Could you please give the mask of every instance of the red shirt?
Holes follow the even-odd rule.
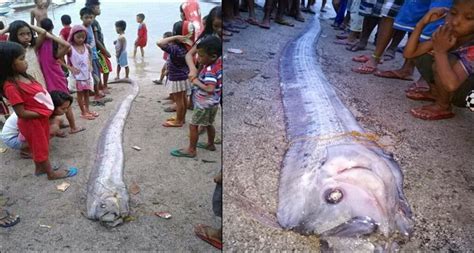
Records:
[[[8,41],[8,35],[6,34],[2,34],[4,35],[0,35],[0,41]]]
[[[36,112],[46,117],[50,117],[54,109],[54,106],[51,97],[47,91],[36,81],[32,81],[31,83],[26,83],[17,81],[18,86],[20,87],[21,91],[20,91],[15,84],[10,81],[5,81],[4,86],[4,93],[5,95],[13,106],[19,104],[24,104],[24,109],[31,111]]]
[[[70,34],[70,30],[71,32],[72,27],[65,27],[63,28],[62,28],[60,32],[60,36],[65,40],[68,41],[69,36]]]

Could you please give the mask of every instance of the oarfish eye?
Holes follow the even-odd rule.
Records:
[[[101,204],[100,207],[102,208],[106,208],[106,204]]]
[[[325,201],[330,204],[336,204],[340,202],[343,198],[343,192],[339,189],[330,189],[325,192]]]

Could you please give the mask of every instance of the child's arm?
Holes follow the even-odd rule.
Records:
[[[59,37],[49,33],[48,34],[47,32],[46,37],[51,39],[56,42],[60,46],[55,57],[57,59],[63,58],[69,51],[71,47],[71,45],[66,41]]]
[[[0,30],[0,35],[2,35],[9,32],[9,25],[6,25],[5,28]]]
[[[35,12],[36,8],[34,9],[30,12],[30,24],[33,25],[34,25],[35,17]]]
[[[187,53],[185,57],[186,63],[189,69],[189,73],[188,75],[189,79],[191,79],[198,76],[198,71],[196,67],[193,59],[195,54],[197,53],[197,45],[195,44]]]
[[[197,77],[193,77],[191,80],[192,84],[197,86],[203,90],[210,93],[214,91],[215,89],[215,82],[209,82],[206,84],[202,83]]]
[[[21,103],[19,104],[13,105],[13,108],[15,112],[19,118],[28,119],[34,119],[43,117],[42,115],[36,112],[25,110],[24,107],[23,103]]]
[[[110,58],[111,57],[110,53],[106,50],[105,46],[99,41],[97,32],[95,28],[93,26],[93,31],[96,44],[97,49],[106,55],[106,57]]]
[[[32,25],[29,26],[34,30],[34,31],[38,33],[38,37],[36,39],[35,50],[38,50],[39,48],[42,44],[46,37],[47,31],[44,29],[40,27]]]
[[[448,51],[455,46],[456,42],[456,37],[452,36],[452,29],[445,25],[443,25],[434,33],[432,39],[433,39],[434,57],[436,63],[435,66],[439,78],[443,88],[450,92],[453,92],[458,89],[461,84],[468,78],[468,73],[464,69],[464,68],[459,60],[453,65],[451,66],[448,56]]]
[[[157,42],[157,46],[161,48],[162,49],[166,47],[170,42],[177,41],[182,42],[186,41],[187,37],[185,36],[179,35],[175,35],[177,36],[173,36],[166,38],[164,38],[160,40]]]
[[[447,8],[433,8],[418,22],[414,30],[409,38],[407,43],[403,54],[405,58],[411,59],[419,56],[429,52],[433,49],[433,44],[432,40],[420,43],[419,44],[419,39],[425,26],[430,23],[440,19],[446,16],[449,9]]]

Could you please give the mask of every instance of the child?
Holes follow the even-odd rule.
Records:
[[[126,42],[126,38],[124,34],[126,27],[126,22],[122,20],[115,22],[116,31],[119,35],[118,39],[114,42],[116,51],[117,63],[117,75],[115,79],[115,80],[119,80],[120,78],[120,74],[121,68],[125,68],[125,78],[128,79],[129,77],[129,69],[128,64],[126,47],[127,43]]]
[[[87,40],[88,34],[86,28],[80,25],[74,25],[71,31],[68,41],[71,45],[71,51],[68,56],[70,70],[75,81],[77,93],[77,99],[81,112],[81,118],[92,120],[99,116],[97,112],[91,112],[89,109],[89,92],[92,88],[91,72],[92,70],[92,51],[85,42]]]
[[[48,32],[48,38],[45,39],[38,51],[39,62],[40,62],[42,71],[44,75],[48,92],[57,91],[61,91],[69,94],[66,78],[58,60],[63,60],[65,56],[71,47],[69,43],[51,34],[53,30],[54,26],[52,22],[49,18],[45,18],[40,23],[42,28]],[[67,111],[66,116],[68,120],[70,128],[69,134],[74,134],[86,129],[76,126],[72,109]]]
[[[221,98],[222,84],[222,59],[221,61],[222,47],[221,40],[214,36],[208,36],[200,41],[197,46],[199,63],[203,66],[198,78],[192,78],[193,88],[193,95],[194,107],[193,114],[190,126],[190,146],[186,149],[175,149],[170,154],[177,157],[187,157],[192,158],[196,156],[196,147],[203,148],[212,151],[216,150],[214,143],[215,133],[215,129],[213,125]],[[202,126],[206,127],[208,136],[208,143],[198,143],[198,126]]]
[[[15,112],[18,116],[18,126],[20,131],[24,136],[30,148],[35,165],[35,174],[38,175],[43,173],[47,174],[49,180],[71,177],[77,174],[77,169],[61,170],[54,171],[51,166],[49,159],[49,118],[53,112],[54,108],[50,95],[46,91],[39,83],[26,72],[28,65],[25,56],[25,49],[20,44],[9,42],[0,42],[0,75],[0,87],[4,96],[6,96],[12,105]]]
[[[44,18],[48,18],[48,10],[50,3],[51,5],[51,0],[35,0],[34,2],[36,6],[35,7],[30,13],[31,15],[30,23],[31,25],[35,25],[35,21],[36,19],[36,24],[38,27],[40,23]]]
[[[101,15],[100,1],[96,0],[86,0],[86,7],[90,8],[94,15],[94,19],[91,25],[93,30],[96,45],[98,53],[98,64],[99,74],[102,74],[103,81],[99,79],[99,88],[101,91],[101,93],[110,94],[108,86],[108,81],[109,75],[112,71],[112,67],[110,59],[111,55],[105,47],[104,38],[101,27],[97,19],[97,16]]]
[[[71,17],[68,15],[62,15],[61,18],[61,20],[63,27],[60,32],[60,35],[62,39],[66,41],[68,40],[71,29],[71,22],[72,24]]]
[[[412,109],[411,112],[414,117],[426,120],[438,120],[454,117],[454,113],[452,112],[451,103],[461,106],[465,106],[465,98],[469,91],[473,89],[474,79],[472,75],[474,71],[474,1],[468,0],[454,0],[451,9],[443,8],[435,8],[430,10],[416,26],[407,43],[404,53],[405,58],[412,58],[419,57],[416,62],[417,67],[422,76],[429,84],[431,89],[428,91],[410,91],[406,94],[408,98],[416,100],[422,100],[435,101],[432,104]],[[440,19],[446,15],[445,25],[440,26],[433,35],[431,40],[419,43],[419,39],[424,27],[428,24]]]
[[[38,49],[39,49],[45,39],[47,35],[45,30],[39,27],[35,26],[30,26],[25,22],[20,20],[16,20],[9,25],[9,30],[10,34],[9,39],[10,41],[18,43],[23,46],[26,51],[26,60],[28,64],[27,74],[29,75],[43,86],[43,88],[46,88],[46,84],[37,56]],[[34,31],[39,34],[35,39],[34,35]]]
[[[143,22],[145,18],[145,14],[141,13],[137,15],[136,18],[137,23],[139,23],[138,32],[138,37],[135,42],[134,54],[134,58],[136,55],[137,49],[138,47],[140,48],[142,59],[144,56],[144,47],[146,46],[147,42],[147,31],[146,24]]]
[[[185,121],[186,107],[186,92],[189,88],[189,84],[187,79],[189,70],[185,61],[185,56],[187,51],[183,42],[187,41],[187,37],[181,35],[182,27],[182,21],[174,23],[173,30],[173,34],[174,36],[163,39],[157,42],[157,45],[164,51],[168,53],[170,58],[168,62],[168,79],[170,83],[171,93],[170,91],[173,100],[176,104],[176,117],[169,118],[163,125],[165,127],[182,127]]]
[[[8,40],[8,36],[9,35],[5,34],[8,30],[7,28],[5,31],[5,26],[3,22],[1,20],[0,23],[0,31],[4,31],[2,32],[0,32],[0,41],[6,41]]]
[[[87,33],[86,42],[90,48],[92,52],[92,73],[94,84],[94,94],[95,94],[94,98],[96,101],[101,99],[106,95],[100,92],[101,88],[101,84],[98,53],[97,49],[95,36],[93,30],[92,25],[94,18],[94,14],[91,8],[85,7],[80,10],[80,15],[82,22],[83,20],[83,25],[86,29]]]
[[[8,147],[15,150],[20,150],[20,156],[23,158],[31,158],[31,155],[29,151],[28,144],[25,139],[23,135],[19,132],[17,123],[18,119],[17,115],[13,112],[8,118],[5,123],[0,134],[0,138],[5,144]]]
[[[159,85],[163,84],[164,77],[167,76],[168,72],[167,67],[169,56],[169,54],[165,52],[163,54],[163,60],[165,60],[165,64],[163,66],[161,71],[161,75],[159,80],[153,80],[153,84],[154,83],[158,85]],[[163,36],[163,38],[167,38],[172,36],[172,32],[165,32]]]
[[[60,116],[66,114],[71,110],[71,106],[73,102],[73,97],[67,93],[62,91],[51,91],[50,95],[52,99],[54,107],[54,110],[49,120],[50,124],[50,136],[51,138],[55,136],[60,137],[65,137],[65,134],[60,130],[62,127],[62,120]],[[85,130],[84,128],[80,131]]]

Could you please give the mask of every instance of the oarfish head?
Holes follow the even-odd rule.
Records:
[[[123,223],[123,218],[121,214],[120,209],[119,199],[115,196],[108,196],[100,199],[100,200],[96,207],[96,217],[100,222],[103,225],[107,227],[114,227]]]
[[[323,153],[314,156],[314,160],[309,165],[307,169],[294,169],[301,173],[287,181],[282,179],[280,183],[292,184],[292,186],[284,188],[289,192],[285,193],[280,187],[280,200],[278,214],[279,223],[286,228],[290,228],[305,234],[319,234],[325,236],[332,236],[351,237],[371,234],[378,231],[387,236],[397,231],[404,235],[408,235],[412,232],[411,211],[405,200],[401,187],[403,178],[397,164],[392,159],[378,148],[371,148],[358,144],[328,146]],[[284,166],[292,165],[288,163]]]

